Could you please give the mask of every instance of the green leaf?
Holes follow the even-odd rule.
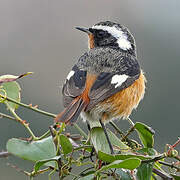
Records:
[[[106,162],[110,163],[116,160],[116,159],[115,155],[108,154],[101,151],[98,151],[98,158],[103,161]]]
[[[99,151],[98,154],[98,158],[103,161],[105,162],[109,162],[110,163],[116,160],[125,160],[131,158],[137,158],[141,160],[153,159],[151,158],[153,157],[141,155],[131,154],[133,153],[129,154],[131,153],[125,154],[114,154],[116,155],[107,154],[103,152]]]
[[[117,160],[107,165],[102,167],[102,168],[95,172],[98,173],[99,173],[105,170],[113,168],[120,168],[132,170],[136,168],[141,164],[141,160],[137,158],[128,158],[130,159],[122,160]]]
[[[154,130],[146,125],[142,123],[137,122],[134,127],[138,133],[140,139],[145,148],[152,148],[154,144],[154,137],[153,139],[154,134]]]
[[[141,148],[143,149],[139,149],[137,152],[143,155],[155,156],[159,154],[157,152],[155,149],[151,148]]]
[[[130,172],[127,170],[118,168],[117,170],[116,168],[116,174],[118,174],[120,179],[123,180],[132,180],[132,178]]]
[[[118,149],[119,150],[122,152],[128,152],[130,148],[119,139],[113,132],[108,129],[107,128],[108,135],[110,140],[112,144],[112,145],[116,146]]]
[[[90,132],[91,138],[92,143],[96,151],[96,152],[101,151],[105,152],[110,154],[111,153],[106,137],[102,128],[100,127],[96,127],[92,128]]]
[[[48,159],[41,160],[36,162],[35,166],[34,167],[35,174],[40,168],[40,167],[48,163],[49,162],[55,161],[56,162],[62,157],[60,156],[55,156],[55,157]]]
[[[60,144],[62,148],[63,152],[65,155],[71,152],[72,152],[73,148],[73,147],[71,143],[67,137],[65,135],[61,134],[59,137],[60,141]]]
[[[6,92],[4,93],[2,94],[17,101],[18,102],[20,102],[20,93],[21,89],[18,83],[16,82],[7,82],[2,84],[1,93],[1,95],[4,90]],[[5,101],[10,107],[10,109],[11,107],[13,111],[14,110],[18,108],[18,105],[14,103],[6,101]]]
[[[91,140],[94,147],[96,151],[96,152],[101,151],[102,151],[109,154],[111,153],[110,150],[109,145],[107,141],[106,137],[102,128],[100,127],[96,127],[92,128],[90,132],[91,136]],[[117,136],[113,133],[111,131],[107,130],[110,141],[112,144],[113,145],[118,146],[120,150],[125,151],[129,150],[129,147],[123,143],[123,142],[119,140]]]
[[[6,145],[7,151],[12,154],[26,160],[35,161],[35,162],[41,160],[48,159],[52,158],[56,156],[56,151],[55,146],[53,142],[52,137],[47,137],[49,138],[41,139],[43,140],[29,142],[24,140],[13,138],[9,140],[8,141]],[[55,167],[55,163],[49,162],[48,165],[51,166]]]
[[[18,80],[17,79],[21,78],[30,74],[32,74],[32,72],[28,72],[26,73],[18,76],[10,75],[6,75],[0,76],[0,85],[2,84],[0,91],[0,95],[1,94],[8,97],[13,99],[17,101],[18,102],[20,102],[20,93],[21,89],[18,83],[14,81]],[[14,103],[10,102],[7,102],[6,100],[6,105],[8,104],[12,110],[14,110],[18,108],[18,105]],[[3,100],[2,102],[4,102]]]
[[[141,164],[137,169],[137,174],[138,180],[151,180],[152,172],[153,165],[154,163],[153,162],[149,163],[142,162]]]

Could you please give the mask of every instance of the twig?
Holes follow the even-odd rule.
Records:
[[[33,177],[39,174],[41,174],[50,170],[52,169],[49,167],[47,168],[43,169],[36,171],[38,172],[33,171],[27,175],[31,176],[29,177]]]
[[[167,166],[171,168],[173,168],[179,171],[180,171],[180,168],[174,165],[174,163],[170,164],[172,163],[162,162],[164,161],[157,161],[161,164]]]
[[[126,136],[126,140],[124,137],[125,135],[124,134],[117,126],[114,122],[109,122],[113,127],[121,136],[127,143],[129,147],[130,146],[133,150],[134,149],[134,145],[135,143],[137,147],[138,146],[140,145],[136,142],[132,140],[127,137]]]
[[[19,102],[18,102],[15,100],[11,98],[5,96],[1,94],[0,93],[0,97],[5,99],[6,100],[14,103],[26,108],[34,111],[45,115],[51,117],[55,118],[56,116],[56,114],[50,113],[42,110],[35,107],[33,107],[29,105]]]
[[[163,172],[157,169],[153,168],[153,170],[152,170],[155,174],[159,175],[162,179],[167,180],[173,180],[173,178],[166,173]]]
[[[124,137],[124,133],[118,128],[114,122],[110,121],[109,124],[111,124],[116,131],[122,136],[120,137]]]
[[[3,113],[0,113],[0,117],[7,118],[11,120],[13,120],[17,122],[20,122],[18,120],[13,117]]]
[[[178,138],[178,140],[172,145],[170,145],[170,148],[167,153],[169,155],[174,148],[180,143],[180,138]]]
[[[7,163],[7,166],[11,166],[9,167],[16,169],[16,171],[20,172],[28,176],[30,175],[30,173],[21,169],[15,165],[11,164],[12,163]]]
[[[49,130],[42,135],[42,136],[36,138],[39,140],[40,140],[48,136],[49,134],[50,136],[50,130]]]
[[[91,145],[83,145],[85,146],[80,146],[76,148],[74,148],[74,152],[75,151],[88,148],[93,148],[93,146]]]
[[[154,158],[146,160],[142,160],[142,162],[147,163],[154,162],[162,159],[166,157],[167,157],[166,154],[167,153],[162,153],[164,154],[161,154],[157,156],[154,157]]]
[[[76,124],[73,124],[73,125],[79,132],[83,137],[87,139],[88,137],[86,133]]]
[[[0,151],[0,158],[5,158],[9,156],[10,154],[10,153],[6,151],[2,151],[1,153]]]
[[[33,139],[33,140],[37,140],[37,138],[29,127],[29,124],[22,120],[15,112],[6,101],[5,103],[9,110],[17,121],[18,122],[22,124],[29,132]]]
[[[127,140],[127,136],[129,136],[132,131],[133,133],[134,129],[134,126],[132,126],[127,133],[121,140],[121,141],[125,141],[126,138]]]
[[[174,158],[179,161],[180,161],[180,156],[175,156]]]

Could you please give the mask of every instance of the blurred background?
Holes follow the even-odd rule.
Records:
[[[62,105],[61,94],[62,85],[72,66],[83,53],[87,51],[87,36],[73,28],[77,26],[84,27],[89,27],[100,21],[108,20],[117,22],[128,27],[135,37],[137,45],[138,59],[146,74],[147,80],[147,87],[145,97],[138,108],[131,116],[131,120],[142,122],[152,127],[156,131],[155,138],[155,146],[159,151],[163,151],[166,143],[172,144],[176,141],[180,131],[179,115],[180,85],[179,81],[180,73],[180,0],[174,0],[169,1],[161,0],[153,0],[149,1],[139,0],[128,0],[124,1],[116,0],[93,0],[89,1],[85,0],[27,0],[0,0],[0,75],[9,74],[18,75],[32,70],[34,74],[19,80],[22,90],[22,102],[35,105],[38,104],[40,108],[53,113],[58,113],[63,109]],[[1,118],[0,135],[0,150],[5,150],[7,139],[14,137],[28,137],[27,131],[20,125],[7,119]],[[0,159],[0,179],[4,180],[15,179],[22,180],[27,178],[22,174],[7,166],[6,163],[9,162],[25,170],[31,170],[32,166],[31,163],[10,157],[9,159]],[[18,112],[21,117],[29,122],[32,129],[36,135],[40,135],[47,130],[54,120],[22,108],[19,108]],[[5,107],[0,103],[0,112],[6,112]],[[47,179],[47,176],[37,176],[37,180]],[[118,121],[118,125],[123,127],[126,122],[122,121]],[[79,121],[80,126],[86,129],[80,120]],[[72,126],[69,130],[74,128]]]

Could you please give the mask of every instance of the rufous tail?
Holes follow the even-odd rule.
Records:
[[[82,110],[84,110],[86,108],[87,104],[82,98],[77,98],[75,99],[74,99],[70,105],[66,108],[65,109],[64,111],[57,115],[57,116],[55,119],[56,124],[58,122],[65,122],[67,124],[72,124],[76,122]]]

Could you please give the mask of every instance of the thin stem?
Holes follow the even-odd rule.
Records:
[[[50,130],[49,130],[46,132],[41,136],[36,139],[40,140],[48,136],[49,134],[50,136]]]
[[[91,145],[83,145],[85,146],[80,146],[76,148],[74,148],[74,151],[80,150],[80,149],[93,148],[93,146]]]
[[[34,134],[29,127],[29,124],[28,124],[21,119],[10,106],[9,104],[5,102],[5,103],[9,110],[15,118],[17,121],[18,122],[22,124],[29,132],[33,139],[33,140],[37,140],[37,138]]]
[[[29,105],[19,102],[18,102],[15,100],[9,97],[3,96],[5,95],[0,94],[0,97],[5,99],[6,100],[14,103],[26,108],[34,111],[45,115],[51,117],[55,118],[56,116],[56,114],[50,113],[42,110],[35,107],[33,107]]]
[[[30,173],[30,177],[33,177],[39,174],[41,174],[50,170],[49,166],[48,168],[43,169],[38,171],[37,172],[33,171]]]
[[[132,120],[128,117],[127,119],[132,126],[134,126],[134,124]]]
[[[0,153],[0,158],[3,158],[1,157],[5,158],[9,156],[11,154],[9,152],[5,151],[1,152]]]
[[[74,126],[79,132],[83,137],[87,139],[88,137],[86,133],[76,124],[74,124]]]
[[[0,117],[3,117],[14,121],[20,123],[24,126],[24,124],[23,119],[21,122],[20,120],[6,114],[2,113],[0,113]],[[50,133],[49,129],[46,133],[39,137],[37,137],[33,140],[40,140],[46,137],[50,134]]]
[[[153,169],[152,171],[156,174],[159,175],[162,179],[171,180],[173,180],[173,178],[166,173],[154,168]]]
[[[176,160],[180,161],[180,156],[177,156],[173,158],[177,159]]]
[[[126,136],[126,140],[124,137],[125,135],[124,134],[117,126],[114,122],[109,122],[113,127],[121,136],[128,144],[128,146],[130,146],[133,150],[134,148],[134,144],[136,144],[136,146],[139,146],[138,143],[132,140],[127,137]]]
[[[159,161],[159,163],[165,166],[167,166],[171,168],[173,168],[179,171],[180,171],[180,168],[176,166],[172,163],[173,164],[161,161]]]
[[[166,157],[166,153],[162,153],[164,154],[161,154],[157,156],[152,159],[144,160],[141,161],[147,163],[148,163],[157,161],[162,159]]]
[[[3,113],[0,113],[0,117],[6,118],[14,121],[19,122],[18,120],[13,117]]]
[[[118,133],[123,137],[124,135],[124,133],[119,129],[115,123],[110,121],[111,122],[109,122]]]
[[[178,138],[178,140],[172,145],[170,145],[170,148],[167,153],[169,155],[174,148],[180,143],[180,138]]]
[[[121,141],[125,141],[125,138],[126,140],[128,135],[129,137],[130,133],[132,133],[134,130],[134,126],[132,126],[127,133],[121,140]]]

